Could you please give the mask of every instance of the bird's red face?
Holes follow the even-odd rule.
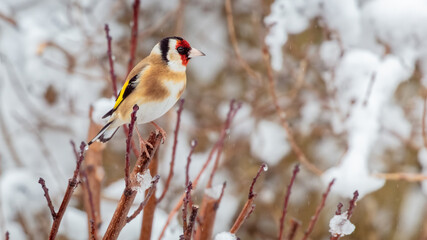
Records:
[[[182,64],[182,65],[187,66],[188,62],[190,58],[189,55],[190,50],[191,52],[191,47],[189,43],[185,40],[184,39],[182,40],[178,40],[176,44],[176,50],[179,54],[181,56]]]

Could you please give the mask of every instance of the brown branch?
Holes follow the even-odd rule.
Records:
[[[337,212],[336,210],[335,215],[341,215],[342,214],[342,210],[343,204],[340,202],[337,206]]]
[[[131,35],[130,48],[130,55],[128,67],[128,75],[132,69],[134,65],[134,62],[137,45],[138,31],[138,18],[139,12],[140,0],[134,0],[133,7],[133,22]]]
[[[114,65],[113,60],[111,43],[112,39],[110,35],[109,34],[109,25],[107,24],[106,23],[104,28],[106,33],[107,43],[107,53],[109,61],[110,70],[110,74],[112,82],[113,93],[115,97],[116,99],[118,95],[117,88],[117,82],[115,73],[114,69]]]
[[[186,178],[185,179],[185,186],[187,186],[189,182],[189,169],[191,161],[192,154],[194,153],[195,147],[196,147],[198,143],[196,139],[195,141],[194,138],[191,142],[190,146],[191,146],[190,152],[187,158],[187,161],[185,173]]]
[[[5,236],[5,240],[9,240],[10,235],[8,231],[6,231]]]
[[[139,239],[142,240],[149,240],[151,239],[153,224],[154,216],[157,204],[156,196],[156,188],[154,188],[152,196],[148,201],[145,207],[144,208],[142,219],[142,223],[140,235]],[[159,151],[157,151],[154,156],[149,167],[150,172],[153,176],[154,175],[158,173],[158,159]],[[144,192],[147,199],[148,194],[148,190]]]
[[[264,61],[267,67],[268,82],[269,90],[274,106],[278,116],[279,116],[280,122],[282,126],[286,132],[287,139],[290,144],[292,149],[301,163],[303,165],[310,171],[315,174],[319,176],[322,174],[322,171],[320,170],[308,160],[304,153],[294,139],[293,132],[290,126],[286,117],[286,113],[282,110],[279,104],[275,88],[275,82],[273,72],[270,61],[270,56],[266,46],[264,44],[263,53]]]
[[[226,182],[224,182],[222,188],[220,195],[217,199],[205,193],[203,197],[202,205],[199,212],[200,219],[198,228],[197,228],[194,239],[211,239],[212,237],[217,210],[222,199],[226,185]]]
[[[187,222],[187,208],[191,198],[192,182],[190,181],[187,186],[186,189],[185,193],[185,197],[183,200],[182,219],[183,217],[183,235],[185,236],[188,225]]]
[[[131,144],[132,136],[134,125],[137,119],[136,114],[139,108],[138,105],[135,104],[133,107],[133,111],[131,115],[131,120],[129,124],[129,128],[127,137],[126,142],[125,164],[125,184],[126,188],[128,188],[130,184],[129,172],[130,170],[130,148]]]
[[[160,178],[159,174],[158,176],[157,174],[152,180],[150,188],[148,190],[147,194],[144,199],[145,200],[141,202],[139,206],[131,216],[127,217],[126,222],[128,223],[134,219],[144,208],[151,197],[153,193]]]
[[[210,152],[206,161],[202,167],[198,174],[192,183],[194,188],[196,187],[199,180],[201,176],[204,172],[212,159],[213,155],[217,150],[221,141],[223,141],[226,136],[226,134],[221,134],[220,137],[217,142],[213,147]],[[184,196],[185,198],[185,194],[184,192],[179,200],[175,206],[171,211],[169,214],[166,222],[158,239],[161,240],[164,235],[167,228],[169,224],[172,220],[174,216],[179,210],[183,202]],[[227,118],[224,124],[223,128],[221,132],[229,132],[225,130],[230,128],[228,126],[231,124],[232,118],[228,119]],[[238,107],[234,106],[235,100],[233,100],[232,99],[230,106],[233,106],[232,108],[230,107],[229,113],[233,109]],[[227,125],[228,120],[231,123],[228,124]]]
[[[80,146],[80,152],[79,157],[77,161],[76,167],[74,171],[73,176],[71,179],[69,179],[67,188],[62,202],[54,220],[52,224],[51,231],[49,235],[49,240],[51,240],[55,239],[57,232],[58,232],[61,221],[73,193],[78,184],[77,178],[80,170],[81,164],[84,159],[84,152],[86,145],[83,141]],[[71,142],[72,145],[75,146],[74,142]]]
[[[425,96],[424,97],[423,113],[422,118],[422,132],[424,147],[427,148],[427,138],[426,123],[427,107],[427,95]]]
[[[229,0],[225,0],[225,6],[228,31],[232,45],[234,51],[236,55],[237,59],[241,66],[248,74],[249,75],[260,82],[262,82],[262,80],[259,76],[242,57],[238,46],[238,42],[235,31],[233,15],[231,1]]]
[[[291,227],[289,232],[286,238],[286,240],[293,240],[296,235],[296,232],[299,227],[301,224],[300,222],[294,219],[291,219]]]
[[[152,159],[160,144],[161,140],[161,135],[159,134],[151,133],[148,142],[154,147],[147,146],[150,157],[147,157],[143,151],[139,156],[135,165],[132,172],[129,177],[129,185],[125,188],[123,193],[108,227],[104,236],[103,240],[117,239],[120,232],[126,223],[127,216],[136,196],[138,190],[139,184],[137,180],[137,175],[145,172],[148,167]]]
[[[192,209],[191,214],[189,219],[189,223],[186,232],[186,236],[188,236],[188,240],[191,240],[191,237],[193,232],[193,228],[195,224],[195,221],[197,216],[198,210],[198,206],[192,206]]]
[[[44,195],[46,199],[47,203],[51,213],[52,219],[55,220],[57,216],[56,211],[55,213],[54,207],[51,200],[50,196],[48,192],[48,189],[45,184],[45,180],[43,178],[39,178],[39,181],[38,181],[42,188],[44,192]]]
[[[415,173],[405,173],[400,172],[396,173],[379,173],[373,174],[373,176],[379,178],[387,180],[402,180],[410,182],[418,182],[422,181],[427,180],[427,175]]]
[[[322,195],[322,199],[320,204],[317,208],[314,216],[312,217],[308,227],[303,236],[302,240],[306,240],[313,230],[314,227],[317,221],[321,211],[325,205],[326,199],[330,191],[332,186],[334,183],[335,179],[333,179],[329,184],[327,189],[326,192]]]
[[[164,189],[161,195],[157,201],[157,203],[161,202],[169,188],[170,182],[173,176],[174,165],[176,156],[176,150],[178,141],[178,137],[180,125],[181,115],[183,109],[183,105],[185,101],[183,98],[179,103],[179,107],[177,111],[177,120],[174,133],[174,139],[172,151],[172,155],[170,164],[170,168],[169,172],[168,177],[165,183]]]
[[[267,165],[263,164],[262,164],[259,169],[255,177],[254,177],[249,190],[248,199],[240,213],[238,217],[234,223],[230,231],[230,233],[235,234],[239,229],[244,222],[251,214],[254,210],[255,206],[253,203],[256,197],[256,195],[253,191],[254,184],[255,184],[262,171],[265,171]]]
[[[284,225],[285,219],[287,212],[287,208],[289,199],[291,192],[292,187],[295,180],[296,176],[299,171],[299,164],[295,165],[291,179],[289,184],[287,188],[287,192],[286,192],[283,206],[282,215],[280,219],[280,222],[279,235],[278,239],[281,240],[283,239],[284,229]]]

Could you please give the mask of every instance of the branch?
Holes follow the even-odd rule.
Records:
[[[132,136],[134,125],[136,121],[137,117],[136,116],[136,112],[137,112],[139,108],[138,105],[135,104],[133,107],[133,111],[131,115],[131,120],[129,124],[129,129],[126,141],[126,145],[125,162],[125,183],[126,188],[129,188],[130,182],[129,175],[130,161],[129,156],[130,158],[130,148],[131,144]]]
[[[135,211],[130,217],[127,217],[126,222],[128,223],[134,219],[144,208],[150,198],[154,192],[156,188],[156,186],[161,176],[157,175],[152,180],[150,188],[149,188],[146,196],[145,197],[143,202],[141,202],[139,206]]]
[[[320,204],[317,208],[314,216],[312,217],[308,227],[303,236],[302,240],[306,240],[311,233],[317,221],[321,211],[325,205],[326,199],[330,191],[332,186],[334,183],[335,179],[333,179],[329,184],[327,189],[325,193],[322,196],[322,200]]]
[[[107,43],[107,53],[109,61],[110,70],[110,74],[112,82],[113,93],[115,97],[116,99],[118,95],[117,88],[117,82],[115,73],[114,69],[114,65],[113,60],[111,43],[112,39],[110,35],[109,34],[109,25],[107,24],[106,23],[104,28],[106,33]]]
[[[209,154],[208,158],[196,177],[192,183],[194,188],[196,187],[199,180],[201,176],[206,169],[212,159],[214,153],[218,150],[219,144],[219,143],[224,141],[226,134],[221,134],[220,137],[216,143],[211,150]],[[185,196],[184,192],[179,200],[175,206],[170,212],[166,222],[158,239],[161,240],[163,237],[169,224],[172,220],[174,216],[179,210]],[[225,121],[224,126],[222,130],[222,132],[227,133],[226,129],[229,129],[228,125],[230,125],[235,114],[234,115]],[[233,99],[230,104],[230,108],[229,112],[232,111],[232,108],[237,108],[234,106],[235,102]],[[240,108],[240,105],[237,106]],[[228,124],[226,123],[229,122]]]
[[[138,18],[139,12],[140,0],[135,0],[133,4],[133,22],[131,35],[130,48],[130,55],[128,67],[128,75],[132,69],[134,65],[134,62],[137,45],[138,29]]]
[[[9,236],[10,238],[9,234],[10,235],[8,231],[6,231],[5,236],[5,240],[9,240]]]
[[[269,90],[275,108],[278,116],[279,116],[280,122],[282,126],[286,132],[286,137],[298,159],[308,170],[315,174],[319,176],[322,174],[322,171],[320,170],[308,160],[304,153],[296,142],[293,136],[293,132],[290,126],[286,117],[286,113],[282,110],[278,102],[278,98],[276,92],[275,82],[273,72],[270,61],[270,56],[266,46],[264,44],[263,53],[264,61],[267,67]]]
[[[179,107],[177,111],[177,120],[174,133],[174,139],[172,151],[172,155],[170,164],[170,168],[167,180],[166,180],[164,189],[161,195],[157,201],[157,203],[161,202],[169,188],[170,182],[173,176],[174,165],[176,156],[176,151],[178,139],[178,135],[180,126],[181,114],[183,109],[183,105],[185,101],[183,98],[179,103]]]
[[[39,178],[39,181],[38,181],[42,188],[44,192],[44,195],[46,199],[47,203],[51,213],[52,219],[55,220],[57,215],[54,209],[54,207],[51,200],[50,196],[48,192],[48,189],[45,184],[45,180],[43,178]]]
[[[89,218],[89,238],[92,239],[97,239],[98,233],[97,234],[97,229],[95,226],[96,215],[95,210],[92,192],[90,186],[89,180],[86,171],[81,171],[81,177],[83,180],[84,186],[87,191],[88,204],[88,208],[89,212],[87,214]]]
[[[185,175],[186,176],[185,181],[185,185],[186,187],[189,183],[189,169],[191,161],[192,154],[194,153],[194,150],[198,143],[197,140],[193,140],[192,139],[190,147],[191,146],[190,152],[187,158],[187,161]]]
[[[183,217],[183,235],[185,236],[188,225],[187,222],[187,207],[189,203],[191,200],[191,194],[192,186],[192,182],[190,181],[187,186],[186,189],[185,193],[185,197],[183,200],[182,219]]]
[[[357,201],[359,195],[358,191],[356,191],[353,193],[353,197],[349,202],[349,206],[346,212],[347,212],[347,220],[351,220],[350,219],[353,213],[356,201]],[[330,236],[330,240],[339,240],[341,236],[340,234],[335,233]],[[343,206],[342,202],[341,204],[340,202],[337,207],[337,211],[336,211],[335,215],[340,215],[342,214],[341,210]]]
[[[238,217],[234,223],[230,231],[234,235],[239,229],[244,222],[251,214],[254,210],[255,206],[253,203],[254,199],[255,199],[256,195],[253,191],[254,184],[255,184],[262,171],[267,171],[266,164],[262,164],[259,169],[255,177],[254,177],[249,190],[248,199]]]
[[[139,156],[135,164],[132,172],[129,177],[129,186],[124,189],[123,193],[108,227],[104,236],[103,240],[117,239],[120,232],[126,223],[127,216],[136,196],[138,190],[139,184],[137,180],[137,174],[143,174],[148,167],[152,159],[160,144],[161,140],[161,135],[159,134],[151,133],[148,142],[154,147],[147,146],[150,157],[147,157],[145,153],[142,151]]]
[[[287,190],[285,197],[283,206],[282,215],[280,219],[280,222],[279,235],[278,239],[281,240],[283,239],[284,229],[284,223],[287,212],[287,208],[289,199],[291,192],[292,187],[295,180],[296,176],[299,171],[299,164],[295,165],[291,179],[289,184]]]
[[[296,235],[296,232],[299,227],[301,224],[300,222],[294,219],[291,219],[291,226],[289,234],[288,234],[286,239],[289,240],[293,240]]]
[[[77,161],[76,167],[73,174],[73,177],[69,180],[67,188],[62,202],[54,220],[52,224],[51,231],[49,236],[49,240],[51,240],[55,239],[57,233],[63,216],[68,205],[75,188],[77,187],[78,183],[77,179],[79,171],[80,171],[81,164],[84,159],[84,152],[86,145],[83,141],[80,146],[80,153],[78,158]],[[75,144],[71,141],[73,148],[75,148]]]
[[[401,173],[379,173],[373,174],[373,176],[379,178],[387,180],[404,180],[410,182],[418,182],[422,181],[427,180],[427,175],[415,173],[405,173],[399,172]]]

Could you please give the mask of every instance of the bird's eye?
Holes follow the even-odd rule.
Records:
[[[177,48],[178,53],[183,54],[185,50],[184,47],[180,46]]]

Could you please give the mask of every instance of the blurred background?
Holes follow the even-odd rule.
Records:
[[[358,189],[360,196],[351,221],[356,227],[355,231],[343,239],[427,239],[426,204],[427,185],[423,182],[427,168],[427,137],[425,133],[427,50],[427,2],[422,0],[270,0],[266,1],[232,0],[228,9],[225,1],[189,0],[171,1],[141,0],[136,62],[147,56],[156,43],[166,36],[182,36],[194,47],[206,53],[206,57],[192,59],[188,65],[184,110],[182,115],[174,177],[168,193],[157,209],[152,239],[157,239],[169,213],[184,190],[185,165],[192,138],[199,140],[190,170],[191,179],[196,176],[218,138],[231,98],[242,103],[226,139],[214,185],[228,183],[218,211],[214,233],[229,231],[247,198],[250,184],[260,165],[265,162],[269,167],[256,184],[256,209],[236,234],[241,239],[277,239],[284,195],[294,166],[305,156],[312,165],[302,164],[290,198],[286,226],[291,218],[302,222],[297,237],[302,236],[330,180],[337,178],[310,239],[329,239],[329,220],[334,216],[337,204],[341,202],[346,206],[354,191]],[[126,76],[129,57],[133,0],[75,0],[65,1],[43,0],[1,0],[0,8],[0,233],[10,232],[11,239],[46,239],[50,229],[51,219],[38,178],[46,179],[54,205],[58,207],[76,163],[70,141],[87,141],[90,106],[94,106],[93,120],[102,125],[100,118],[108,109],[102,109],[106,101],[113,101],[104,24],[109,24],[115,69],[119,88]],[[123,189],[125,135],[120,131],[103,149],[104,176],[101,207],[103,223],[108,223]],[[87,239],[87,224],[80,191],[78,187],[61,225],[58,239]],[[160,147],[159,196],[169,171],[176,115],[176,107],[156,122],[168,132],[168,140]],[[138,239],[141,219],[137,219],[123,229],[119,239]],[[177,239],[181,232],[179,215],[168,229],[165,239]],[[193,202],[200,203],[208,172],[194,192]],[[277,103],[284,113],[279,114],[272,100],[273,90],[277,95]],[[149,125],[139,126],[146,136],[153,128]],[[295,154],[295,144],[303,153]],[[273,75],[268,77],[271,66]]]

